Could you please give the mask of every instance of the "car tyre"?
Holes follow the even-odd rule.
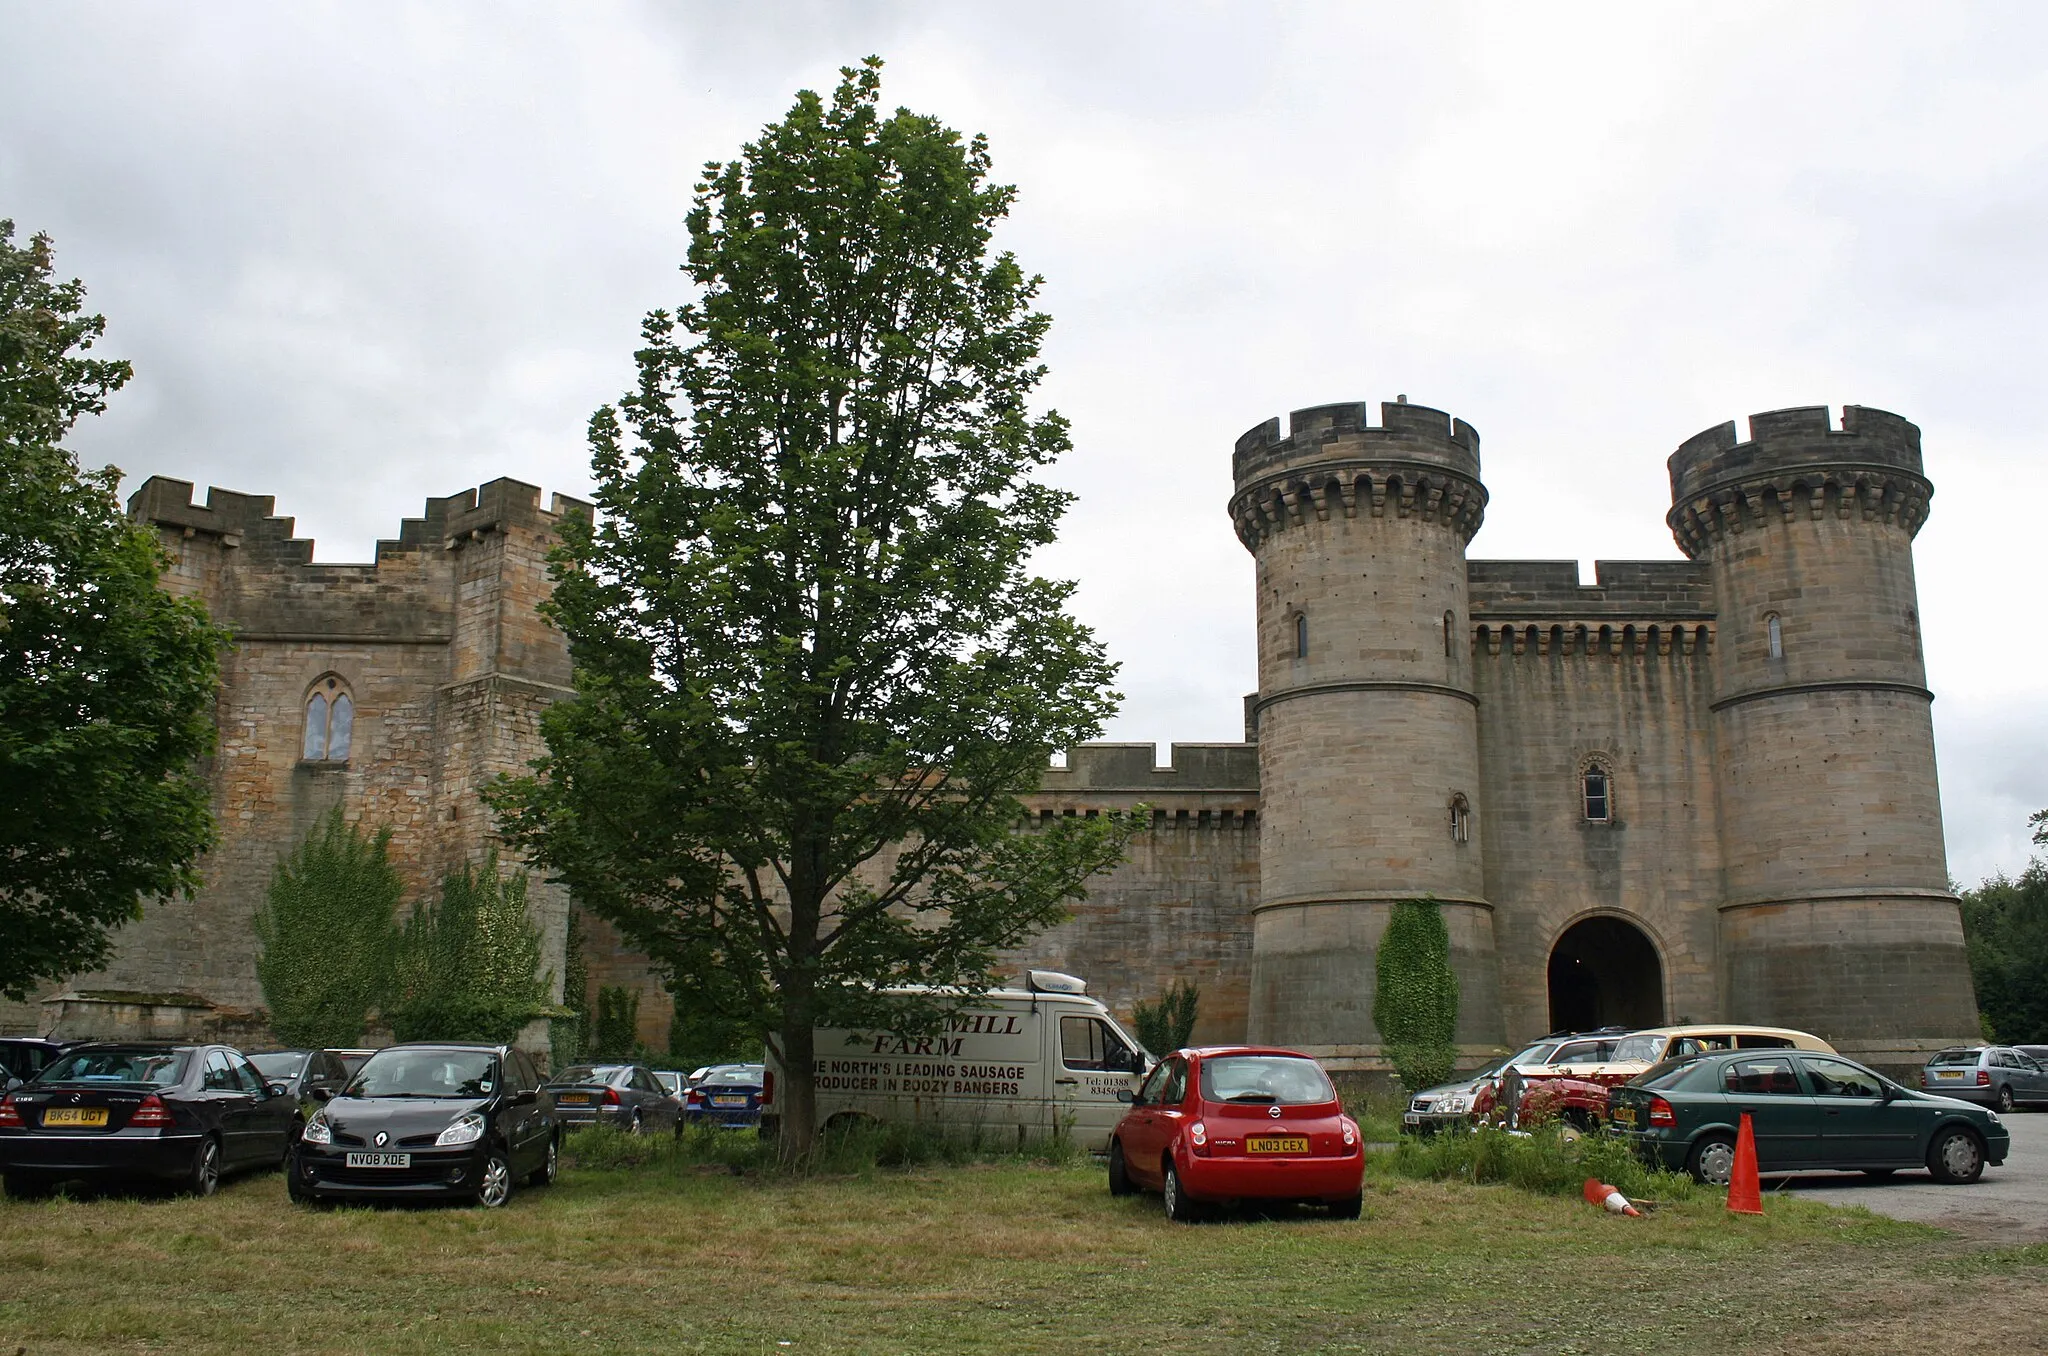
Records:
[[[1985,1163],[1984,1145],[1972,1131],[1958,1126],[1952,1126],[1937,1134],[1930,1148],[1927,1161],[1930,1173],[1939,1181],[1946,1184],[1966,1184],[1974,1182],[1981,1176]]]
[[[203,1139],[195,1151],[192,1166],[187,1174],[185,1186],[188,1193],[199,1198],[209,1197],[217,1191],[220,1182],[222,1161],[220,1143],[210,1136]]]
[[[1702,1137],[1694,1146],[1688,1156],[1687,1171],[1700,1184],[1717,1187],[1726,1187],[1731,1180],[1735,1153],[1735,1139],[1721,1132]]]
[[[1108,1159],[1108,1189],[1111,1197],[1124,1197],[1133,1194],[1135,1188],[1129,1177],[1124,1152],[1120,1141],[1113,1140]]]
[[[513,1193],[513,1178],[509,1156],[503,1145],[494,1145],[488,1152],[478,1172],[478,1178],[472,1194],[474,1204],[487,1209],[501,1208],[509,1202]]]
[[[1999,1112],[2009,1114],[2014,1110],[2015,1101],[2010,1084],[2006,1084],[1999,1088],[1996,1099],[1996,1107]]]
[[[1165,1166],[1163,1176],[1162,1197],[1165,1213],[1170,1220],[1179,1223],[1194,1223],[1200,1216],[1200,1210],[1197,1204],[1186,1195],[1174,1166],[1169,1159]]]
[[[1330,1203],[1328,1208],[1330,1217],[1336,1220],[1357,1220],[1362,1212],[1362,1194]]]
[[[559,1135],[550,1134],[542,1165],[529,1174],[526,1180],[527,1185],[533,1187],[544,1187],[552,1185],[557,1178],[559,1170]]]

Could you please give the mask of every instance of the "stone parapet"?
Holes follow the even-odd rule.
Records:
[[[1479,439],[1472,427],[1442,411],[1402,402],[1381,405],[1381,427],[1368,426],[1363,402],[1295,410],[1287,437],[1281,438],[1277,418],[1256,426],[1238,439],[1233,458],[1236,492],[1228,506],[1241,542],[1255,552],[1263,539],[1304,521],[1389,516],[1449,524],[1468,542],[1482,522],[1487,495],[1479,480]]]

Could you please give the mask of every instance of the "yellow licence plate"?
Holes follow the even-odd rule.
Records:
[[[107,1124],[108,1112],[103,1108],[65,1108],[49,1107],[42,1113],[41,1124],[45,1126],[64,1126],[97,1127]]]
[[[557,1098],[559,1104],[586,1105],[591,1101],[589,1096],[584,1094],[566,1094]]]
[[[1270,1137],[1247,1139],[1247,1151],[1251,1153],[1284,1153],[1289,1152],[1306,1153],[1311,1146],[1306,1136]]]
[[[1617,1123],[1632,1126],[1636,1123],[1636,1110],[1633,1106],[1620,1105],[1612,1107],[1610,1111],[1611,1119]]]

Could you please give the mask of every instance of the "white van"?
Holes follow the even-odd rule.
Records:
[[[1090,1152],[1107,1152],[1109,1135],[1131,1102],[1136,1083],[1151,1063],[1147,1054],[1075,976],[1032,970],[1023,989],[996,990],[974,997],[933,1036],[819,1028],[814,1043],[816,1118],[821,1128],[852,1117],[926,1124],[950,1133],[975,1134],[992,1147],[1066,1134]],[[769,1088],[784,1081],[771,1054]]]

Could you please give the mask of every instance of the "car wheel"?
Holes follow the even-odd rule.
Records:
[[[487,1208],[500,1208],[510,1200],[513,1190],[512,1172],[506,1151],[501,1146],[494,1146],[489,1152],[480,1170],[473,1194],[475,1204]]]
[[[1931,1173],[1938,1181],[1949,1184],[1967,1184],[1975,1181],[1981,1176],[1985,1163],[1983,1146],[1974,1133],[1961,1127],[1952,1126],[1936,1136],[1928,1154],[1928,1166]]]
[[[1114,1197],[1122,1197],[1132,1195],[1135,1189],[1128,1175],[1126,1160],[1120,1141],[1112,1141],[1108,1163],[1108,1181],[1109,1193]]]
[[[288,1173],[292,1165],[293,1148],[298,1142],[303,1131],[304,1121],[295,1117],[288,1130],[278,1163],[279,1169]]]
[[[221,1150],[218,1141],[210,1137],[203,1139],[195,1152],[192,1166],[187,1175],[186,1188],[191,1195],[204,1198],[213,1195],[218,1188],[221,1174]]]
[[[1181,1223],[1193,1223],[1199,1216],[1199,1206],[1185,1194],[1176,1170],[1169,1160],[1164,1167],[1162,1196],[1165,1213],[1170,1220]]]
[[[558,1174],[559,1166],[559,1145],[557,1136],[550,1135],[545,1152],[543,1163],[528,1176],[527,1185],[535,1187],[544,1187],[553,1184]]]
[[[1687,1170],[1696,1181],[1709,1186],[1726,1187],[1732,1178],[1735,1151],[1735,1140],[1724,1134],[1714,1134],[1703,1137],[1696,1143],[1688,1157]]]
[[[1997,1109],[2002,1113],[2011,1113],[2014,1109],[2015,1101],[2010,1084],[1999,1087],[1996,1100]]]
[[[1362,1210],[1362,1194],[1330,1203],[1328,1209],[1331,1218],[1339,1220],[1355,1220],[1360,1217]]]
[[[55,1182],[43,1176],[19,1172],[11,1172],[4,1175],[4,1185],[7,1196],[17,1200],[37,1200],[45,1198],[53,1193]]]

